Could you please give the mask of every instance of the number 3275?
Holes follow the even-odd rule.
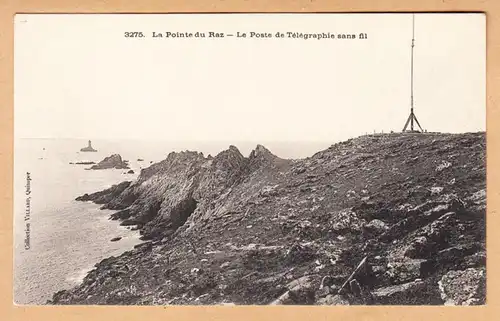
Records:
[[[126,37],[135,37],[139,38],[144,37],[144,36],[143,32],[125,32],[124,35]]]

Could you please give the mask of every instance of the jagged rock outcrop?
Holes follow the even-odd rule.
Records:
[[[213,157],[190,151],[169,154],[166,159],[142,170],[136,181],[123,183],[108,190],[84,196],[80,200],[91,200],[118,211],[111,217],[139,229],[145,242],[120,256],[107,259],[97,264],[77,288],[56,293],[50,303],[58,304],[373,304],[479,304],[484,301],[485,267],[485,206],[486,202],[485,149],[485,133],[451,134],[392,134],[360,137],[336,144],[306,159],[296,160],[280,159],[260,145],[246,158],[233,146]],[[349,280],[350,275],[364,257],[363,267]],[[472,290],[463,294],[462,285]]]
[[[90,194],[85,194],[81,196],[76,198],[77,201],[92,201],[97,204],[106,204],[112,201],[118,197],[130,186],[131,182],[130,181],[127,181],[114,185],[109,188],[102,191],[97,192]]]
[[[91,170],[112,169],[129,169],[129,166],[127,161],[123,160],[121,156],[118,154],[114,154],[105,158],[97,164],[90,167]]]

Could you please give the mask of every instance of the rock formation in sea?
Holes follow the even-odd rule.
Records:
[[[90,168],[90,169],[94,170],[107,169],[129,169],[129,166],[127,161],[122,159],[122,157],[118,154],[114,154],[112,155],[107,157],[95,165]]]
[[[94,149],[91,144],[91,143],[90,139],[88,142],[88,146],[80,149],[81,152],[96,152],[98,151]]]
[[[79,161],[77,162],[71,162],[68,164],[83,165],[91,165],[96,163],[92,161]]]
[[[55,294],[49,304],[118,304],[125,305],[194,304],[276,304],[355,305],[360,304],[387,305],[475,305],[485,303],[486,256],[485,227],[486,202],[485,133],[449,134],[409,134],[367,135],[339,143],[306,159],[294,160],[281,159],[260,145],[246,158],[233,146],[211,158],[189,151],[169,154],[166,159],[142,170],[136,181],[122,183],[100,192],[82,196],[79,200],[96,202],[104,208],[117,210],[111,218],[139,229],[145,242],[117,257],[110,257],[96,264],[79,286]]]

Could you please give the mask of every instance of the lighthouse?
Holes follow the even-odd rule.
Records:
[[[88,140],[88,146],[81,149],[80,151],[85,152],[97,152],[97,150],[96,150],[92,147],[91,140]]]

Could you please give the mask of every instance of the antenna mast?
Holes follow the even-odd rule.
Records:
[[[411,109],[410,110],[410,114],[407,120],[403,129],[403,132],[407,132],[408,125],[410,124],[410,128],[409,132],[424,132],[418,121],[414,113],[414,58],[415,36],[415,14],[412,14],[412,31],[411,54],[411,69],[410,73],[411,79],[410,104]],[[414,121],[420,129],[420,131],[414,129]]]

